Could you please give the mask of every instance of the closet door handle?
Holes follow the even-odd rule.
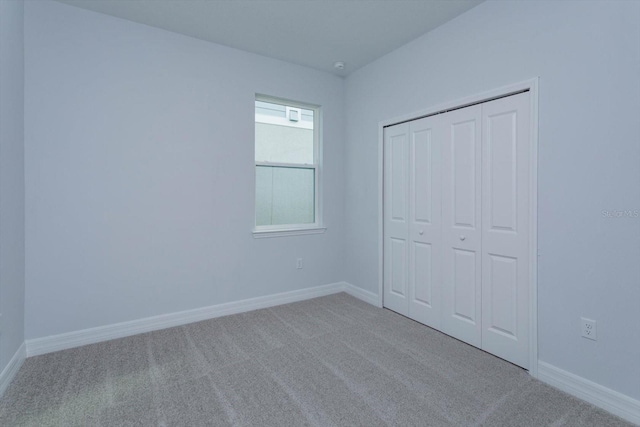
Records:
[[[419,234],[422,235],[424,234],[424,231],[423,230],[419,230]]]
[[[461,235],[460,238],[461,241],[463,241],[467,238],[463,235]]]

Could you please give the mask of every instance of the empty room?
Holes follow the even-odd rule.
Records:
[[[640,426],[640,1],[400,0],[0,0],[0,426]]]

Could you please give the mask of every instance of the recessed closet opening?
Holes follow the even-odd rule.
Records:
[[[454,102],[419,113],[380,124],[380,296],[380,305],[491,353],[528,370],[535,376],[537,372],[536,285],[537,130],[537,81],[533,80]]]

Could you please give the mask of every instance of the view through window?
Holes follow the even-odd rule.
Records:
[[[267,229],[300,228],[318,223],[317,202],[318,159],[317,109],[313,107],[261,98],[255,100],[255,153],[256,175],[256,229]]]

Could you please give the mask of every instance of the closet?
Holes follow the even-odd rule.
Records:
[[[384,306],[390,309],[525,368],[529,369],[530,205],[530,110],[529,91],[391,126],[384,128],[383,171],[383,270]]]

